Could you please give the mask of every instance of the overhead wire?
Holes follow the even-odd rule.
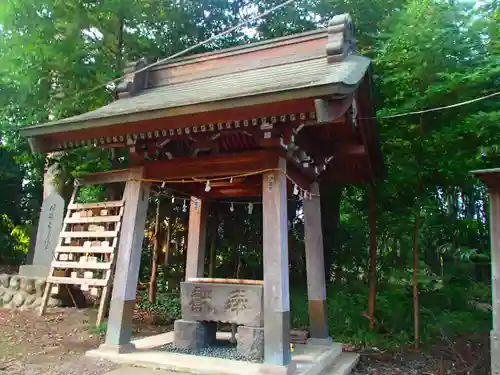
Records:
[[[198,43],[183,50],[148,65],[132,72],[129,74],[137,74],[179,57],[197,48],[205,45],[217,39],[222,36],[229,34],[236,30],[262,18],[298,0],[287,0],[282,3],[274,7],[255,16],[249,18],[232,27]],[[85,94],[90,93],[108,85],[118,82],[124,79],[127,75],[123,75],[119,77],[106,82],[95,87],[83,93]]]
[[[422,114],[444,110],[463,106],[484,100],[486,100],[500,95],[500,92],[495,92],[490,94],[472,99],[460,102],[454,104],[426,109],[417,111],[405,112],[397,114],[384,116],[362,117],[359,119],[391,119],[409,116],[414,115]]]

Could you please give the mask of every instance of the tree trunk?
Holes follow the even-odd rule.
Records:
[[[125,22],[121,9],[118,16],[117,38],[116,53],[116,64],[117,72],[122,75],[122,60],[123,56],[124,34],[124,24]]]
[[[165,255],[164,262],[164,266],[168,266],[169,262],[169,258],[171,245],[171,229],[172,221],[170,218],[169,220],[166,232],[166,236],[164,246]]]
[[[376,295],[377,277],[376,271],[377,249],[376,229],[375,206],[375,188],[370,186],[370,208],[369,212],[370,232],[370,288],[369,305],[369,309],[370,329],[374,329],[375,321]]]
[[[211,242],[210,247],[210,251],[209,270],[209,277],[214,277],[216,264],[216,237],[217,227],[215,227],[215,229],[212,234]]]
[[[415,215],[414,232],[413,260],[413,296],[414,318],[415,349],[420,350],[420,335],[419,292],[418,278],[419,264],[418,260],[419,250],[419,241],[420,219],[420,199],[422,191],[422,181],[419,181],[418,185],[417,194],[417,206]]]
[[[157,274],[159,251],[159,228],[160,206],[160,199],[158,198],[156,210],[155,225],[155,235],[153,251],[151,271],[151,276],[150,280],[148,297],[150,303],[154,303],[156,299],[156,295],[157,285],[156,286],[157,278]]]

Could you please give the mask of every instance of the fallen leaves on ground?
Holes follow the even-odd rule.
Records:
[[[84,357],[85,351],[99,347],[105,337],[91,328],[96,322],[96,309],[83,309],[68,308],[64,309],[51,309],[43,316],[38,316],[38,311],[19,312],[0,308],[0,375],[101,375],[119,366],[111,362]],[[133,330],[143,336],[147,336],[169,330],[169,326],[152,326],[140,319],[140,312],[134,318],[134,325]]]

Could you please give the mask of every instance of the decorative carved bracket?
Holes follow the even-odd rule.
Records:
[[[148,64],[147,60],[143,58],[130,64],[126,67],[124,72],[125,76],[124,80],[117,85],[115,91],[120,99],[132,96],[149,87],[149,77],[148,70],[137,72],[138,71],[145,68]]]
[[[315,102],[316,116],[318,124],[332,122],[338,119],[346,113],[353,105],[353,96],[349,96],[339,100],[334,100],[316,99]]]
[[[326,47],[327,62],[332,63],[342,61],[348,54],[355,53],[356,49],[355,36],[355,27],[349,14],[343,14],[334,17],[331,21],[330,19],[327,30],[328,34],[328,41]]]

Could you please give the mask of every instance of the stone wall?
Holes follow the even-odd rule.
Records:
[[[30,277],[16,275],[0,274],[0,307],[12,309],[25,310],[35,309],[40,307],[46,283],[46,280],[42,278]],[[49,297],[48,306],[50,307],[57,306],[59,302],[55,299]]]

